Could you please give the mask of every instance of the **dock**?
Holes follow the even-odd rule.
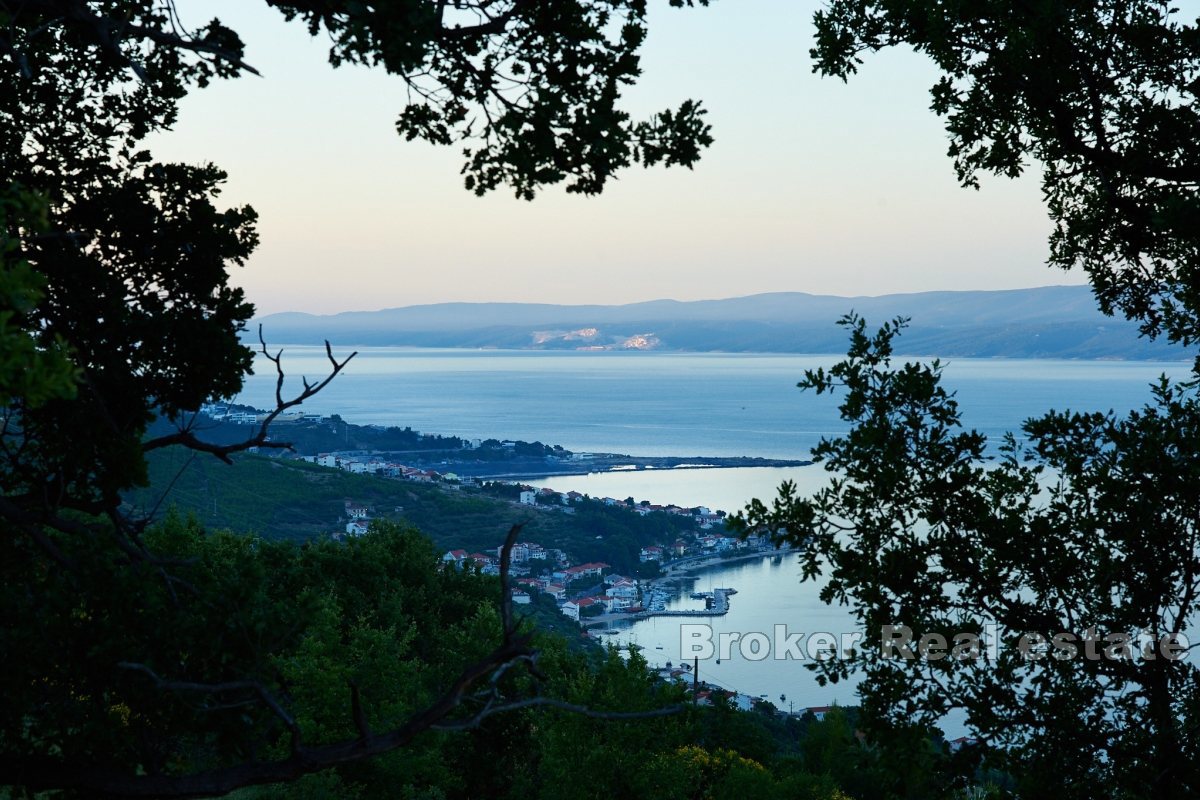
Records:
[[[627,619],[644,619],[654,617],[709,617],[722,616],[728,613],[729,607],[729,596],[736,593],[736,589],[726,588],[715,588],[710,596],[706,593],[700,593],[706,601],[706,608],[698,609],[665,610],[659,609],[647,610],[628,615]]]

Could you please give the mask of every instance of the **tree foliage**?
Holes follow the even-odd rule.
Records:
[[[3,251],[31,273],[26,281],[40,296],[21,289],[25,310],[4,320],[14,353],[67,353],[77,371],[76,392],[36,398],[17,381],[23,369],[4,370],[7,427],[0,473],[10,518],[27,525],[56,517],[62,508],[112,516],[121,490],[145,481],[141,438],[150,420],[162,414],[186,431],[202,402],[236,395],[253,355],[238,339],[254,309],[228,279],[228,269],[243,265],[257,244],[254,210],[216,205],[224,174],[217,166],[159,163],[146,147],[146,136],[175,124],[178,103],[191,89],[250,71],[238,34],[216,19],[194,31],[184,28],[172,1],[29,0],[0,6],[0,80],[0,176],[19,195],[43,199],[37,231],[11,212],[4,215]],[[643,0],[513,0],[464,4],[407,0],[395,3],[271,2],[285,17],[331,39],[330,62],[367,64],[397,75],[411,93],[396,126],[405,137],[466,146],[466,185],[479,193],[507,184],[521,197],[565,180],[570,191],[598,193],[616,170],[635,162],[692,165],[711,137],[694,102],[638,123],[620,109],[621,91],[641,73],[637,53],[646,35],[646,8]],[[152,443],[199,445],[197,437],[183,435]]]
[[[835,0],[816,14],[815,71],[846,78],[857,70],[863,53],[905,45],[931,58],[943,75],[932,89],[932,108],[946,119],[950,155],[962,184],[977,187],[980,171],[1015,177],[1033,164],[1041,166],[1043,192],[1054,228],[1049,241],[1051,265],[1084,269],[1105,312],[1119,310],[1142,323],[1143,330],[1189,344],[1200,339],[1200,151],[1200,22],[1170,3],[1156,0],[1119,0],[1012,3],[1001,0],[950,4],[911,0]]]
[[[223,458],[257,445],[272,446],[265,423],[241,443],[208,443],[194,431],[199,406],[238,393],[253,356],[239,338],[254,310],[228,273],[245,264],[258,242],[253,209],[218,203],[225,175],[216,165],[162,163],[147,149],[147,137],[176,123],[179,100],[210,82],[252,72],[238,34],[217,19],[189,31],[171,0],[22,0],[0,3],[0,475],[6,653],[22,654],[9,662],[0,755],[4,780],[35,788],[74,788],[85,792],[197,795],[298,776],[406,746],[436,725],[465,726],[504,705],[491,672],[532,664],[536,655],[497,591],[485,608],[461,597],[478,597],[434,569],[422,548],[407,542],[407,566],[377,540],[339,550],[322,546],[303,551],[171,525],[159,532],[121,509],[122,492],[147,482],[146,451],[177,445]],[[465,185],[480,193],[506,185],[524,199],[557,182],[575,192],[598,193],[616,171],[633,163],[691,166],[711,139],[700,108],[692,102],[639,122],[620,109],[621,93],[639,74],[638,52],[647,32],[644,0],[486,0],[475,2],[304,0],[267,3],[331,43],[330,62],[365,64],[395,74],[411,92],[396,125],[401,136],[466,147]],[[327,349],[331,373],[290,399],[276,392],[276,414],[319,391],[346,364]],[[161,417],[176,431],[146,439],[147,427]],[[488,651],[457,673],[452,667],[482,648]],[[263,345],[283,384],[283,364]],[[491,704],[472,695],[483,681]]]
[[[1200,501],[1192,488],[1200,478],[1200,402],[1194,385],[1156,384],[1151,404],[1128,415],[1056,412],[1026,422],[1021,439],[1010,435],[993,455],[983,434],[962,428],[957,403],[942,385],[940,363],[891,365],[892,342],[904,324],[899,319],[869,336],[864,320],[848,317],[851,345],[846,359],[830,369],[808,371],[800,387],[822,393],[843,392],[840,415],[851,426],[848,435],[823,440],[813,453],[833,475],[829,487],[804,499],[787,483],[771,507],[755,500],[737,520],[742,527],[761,527],[802,548],[804,576],[823,580],[822,600],[848,606],[865,637],[852,658],[818,662],[822,680],[838,681],[860,674],[864,727],[890,748],[909,748],[950,711],[962,711],[981,745],[954,765],[972,775],[980,755],[1018,777],[1020,797],[1091,797],[1096,785],[1129,785],[1129,797],[1191,797],[1200,789],[1196,755],[1200,749],[1200,671],[1184,657],[1168,658],[1162,642],[1193,632],[1200,588]],[[894,648],[888,626],[910,629],[912,659]],[[936,635],[929,642],[940,650],[920,651],[922,635]]]
[[[191,522],[173,518],[146,533],[148,547],[173,562],[169,579],[147,564],[111,565],[118,553],[109,542],[70,537],[60,545],[76,564],[74,579],[87,593],[64,592],[58,572],[27,539],[7,537],[4,546],[3,606],[11,617],[38,621],[37,626],[9,624],[0,629],[4,651],[21,657],[4,659],[3,774],[32,788],[70,787],[114,794],[210,793],[246,782],[236,768],[246,762],[284,761],[296,751],[359,738],[354,711],[360,708],[369,728],[386,731],[427,706],[464,666],[483,657],[500,628],[494,581],[439,568],[432,544],[413,530],[388,525],[343,545],[332,542],[301,547],[225,533],[206,534]]]
[[[1126,416],[1049,411],[992,451],[981,433],[962,429],[956,400],[942,387],[939,363],[891,365],[892,343],[905,322],[897,319],[870,336],[863,321],[851,315],[849,356],[831,369],[808,372],[800,386],[821,393],[844,391],[841,413],[851,432],[822,442],[816,452],[834,475],[828,489],[803,499],[786,483],[771,507],[755,500],[736,521],[743,527],[760,526],[802,547],[806,578],[823,580],[822,598],[849,606],[867,637],[852,659],[818,664],[824,680],[862,676],[863,725],[878,745],[902,758],[949,710],[962,710],[981,743],[957,753],[950,766],[961,777],[985,762],[1011,771],[1021,797],[1089,797],[1103,784],[1117,797],[1185,797],[1197,794],[1197,670],[1184,659],[1164,657],[1159,642],[1190,631],[1195,615],[1198,561],[1194,484],[1200,435],[1196,386],[1158,382],[1147,406]],[[1200,235],[1199,162],[1200,25],[1170,4],[1151,1],[939,4],[913,0],[836,0],[816,13],[815,71],[848,79],[868,52],[905,45],[931,58],[942,74],[932,91],[932,110],[945,117],[955,169],[963,185],[976,188],[981,171],[1012,177],[1038,162],[1052,230],[1049,263],[1085,271],[1103,310],[1139,320],[1144,333],[1190,344],[1200,340]],[[939,657],[894,658],[884,626],[903,626],[948,649]],[[993,658],[970,657],[970,635],[983,636],[994,623],[999,647]]]

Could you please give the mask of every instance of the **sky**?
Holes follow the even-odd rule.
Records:
[[[1048,220],[1042,204],[1036,167],[1017,181],[985,176],[981,191],[960,188],[955,178],[941,122],[929,109],[928,91],[937,74],[922,56],[898,50],[871,56],[849,83],[812,74],[808,55],[815,4],[806,0],[715,0],[710,8],[671,9],[665,0],[653,0],[641,81],[628,92],[626,108],[637,118],[696,97],[707,106],[715,140],[694,170],[631,167],[597,197],[580,197],[553,186],[528,203],[501,189],[481,199],[462,188],[460,150],[404,141],[393,129],[405,95],[402,80],[365,68],[328,66],[326,43],[261,3],[242,0],[179,0],[183,22],[196,26],[215,16],[238,31],[247,45],[246,60],[263,74],[213,84],[186,97],[176,126],[150,143],[158,159],[216,163],[230,174],[220,201],[257,209],[262,243],[247,265],[232,275],[262,314],[288,310],[323,314],[451,301],[622,303],[664,298],[695,300],[788,290],[849,296],[948,289],[997,289],[1084,282],[1080,276],[1045,267]]]

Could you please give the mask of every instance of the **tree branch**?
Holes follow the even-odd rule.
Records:
[[[247,692],[279,718],[292,734],[292,751],[288,758],[270,762],[251,762],[189,775],[134,774],[102,766],[64,769],[61,762],[51,757],[0,758],[0,783],[20,785],[32,790],[70,789],[121,797],[207,797],[225,794],[237,788],[293,780],[303,775],[399,749],[426,731],[458,731],[478,728],[486,719],[497,714],[531,708],[551,708],[601,720],[626,721],[661,717],[681,712],[682,705],[632,712],[599,711],[550,697],[537,696],[501,701],[497,684],[508,669],[524,663],[535,676],[537,651],[530,647],[531,633],[519,633],[512,618],[508,571],[513,546],[522,526],[513,525],[501,550],[502,615],[504,622],[502,641],[488,656],[464,669],[439,699],[398,727],[383,733],[372,733],[368,727],[357,685],[351,684],[351,712],[357,731],[357,737],[326,745],[304,746],[297,721],[263,684],[253,680],[206,683],[165,679],[145,664],[121,661],[117,666],[147,676],[160,690],[176,692],[195,692],[215,696]],[[468,699],[469,688],[490,675],[489,687],[483,707],[462,718],[450,718]],[[243,706],[247,701],[229,699],[216,707]]]
[[[215,60],[224,62],[237,69],[256,75],[261,75],[255,68],[243,61],[240,54],[206,40],[145,26],[131,24],[128,20],[99,15],[92,12],[87,3],[77,0],[23,0],[17,13],[21,11],[44,14],[52,19],[34,30],[30,35],[38,33],[53,23],[66,20],[87,29],[103,50],[134,71],[141,81],[149,81],[144,66],[120,49],[120,41],[131,36],[139,37],[159,45],[211,57]]]
[[[285,375],[282,366],[282,349],[273,355],[267,350],[260,323],[259,330],[260,352],[275,365],[277,378],[275,391],[276,407],[267,415],[254,436],[241,442],[225,445],[219,445],[196,438],[189,425],[173,433],[143,442],[142,451],[146,452],[172,445],[181,445],[190,449],[211,454],[228,464],[232,464],[231,455],[255,447],[263,447],[277,449],[291,449],[291,444],[287,442],[273,442],[268,439],[268,428],[277,417],[288,409],[299,405],[324,389],[357,354],[357,350],[339,362],[334,356],[329,341],[325,341],[326,354],[332,369],[325,378],[311,385],[306,378],[302,378],[304,388],[297,396],[285,401],[282,392]]]

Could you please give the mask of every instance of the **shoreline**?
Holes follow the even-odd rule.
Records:
[[[700,572],[712,567],[722,566],[758,558],[772,558],[800,552],[798,548],[788,546],[740,554],[728,557],[716,556],[695,557],[691,559],[684,559],[668,564],[663,574],[651,580],[651,588],[655,588],[658,583],[665,583],[693,572]]]
[[[579,462],[556,464],[522,464],[519,468],[502,472],[481,468],[476,465],[450,462],[449,466],[454,467],[457,474],[485,480],[537,480],[560,477],[580,477],[594,474],[670,472],[680,470],[698,470],[756,468],[788,468],[812,466],[815,462],[810,459],[772,459],[756,457],[685,457],[663,456],[643,457],[603,453],[603,456]]]
[[[800,549],[793,547],[784,547],[768,550],[761,550],[729,557],[713,556],[694,557],[670,564],[664,574],[649,581],[645,591],[663,588],[692,574],[701,572],[705,570],[757,559],[772,558],[798,553]],[[589,631],[595,626],[610,628],[613,623],[624,621],[632,623],[662,615],[659,612],[644,611],[632,614],[624,613],[608,613],[579,621],[585,631]]]

